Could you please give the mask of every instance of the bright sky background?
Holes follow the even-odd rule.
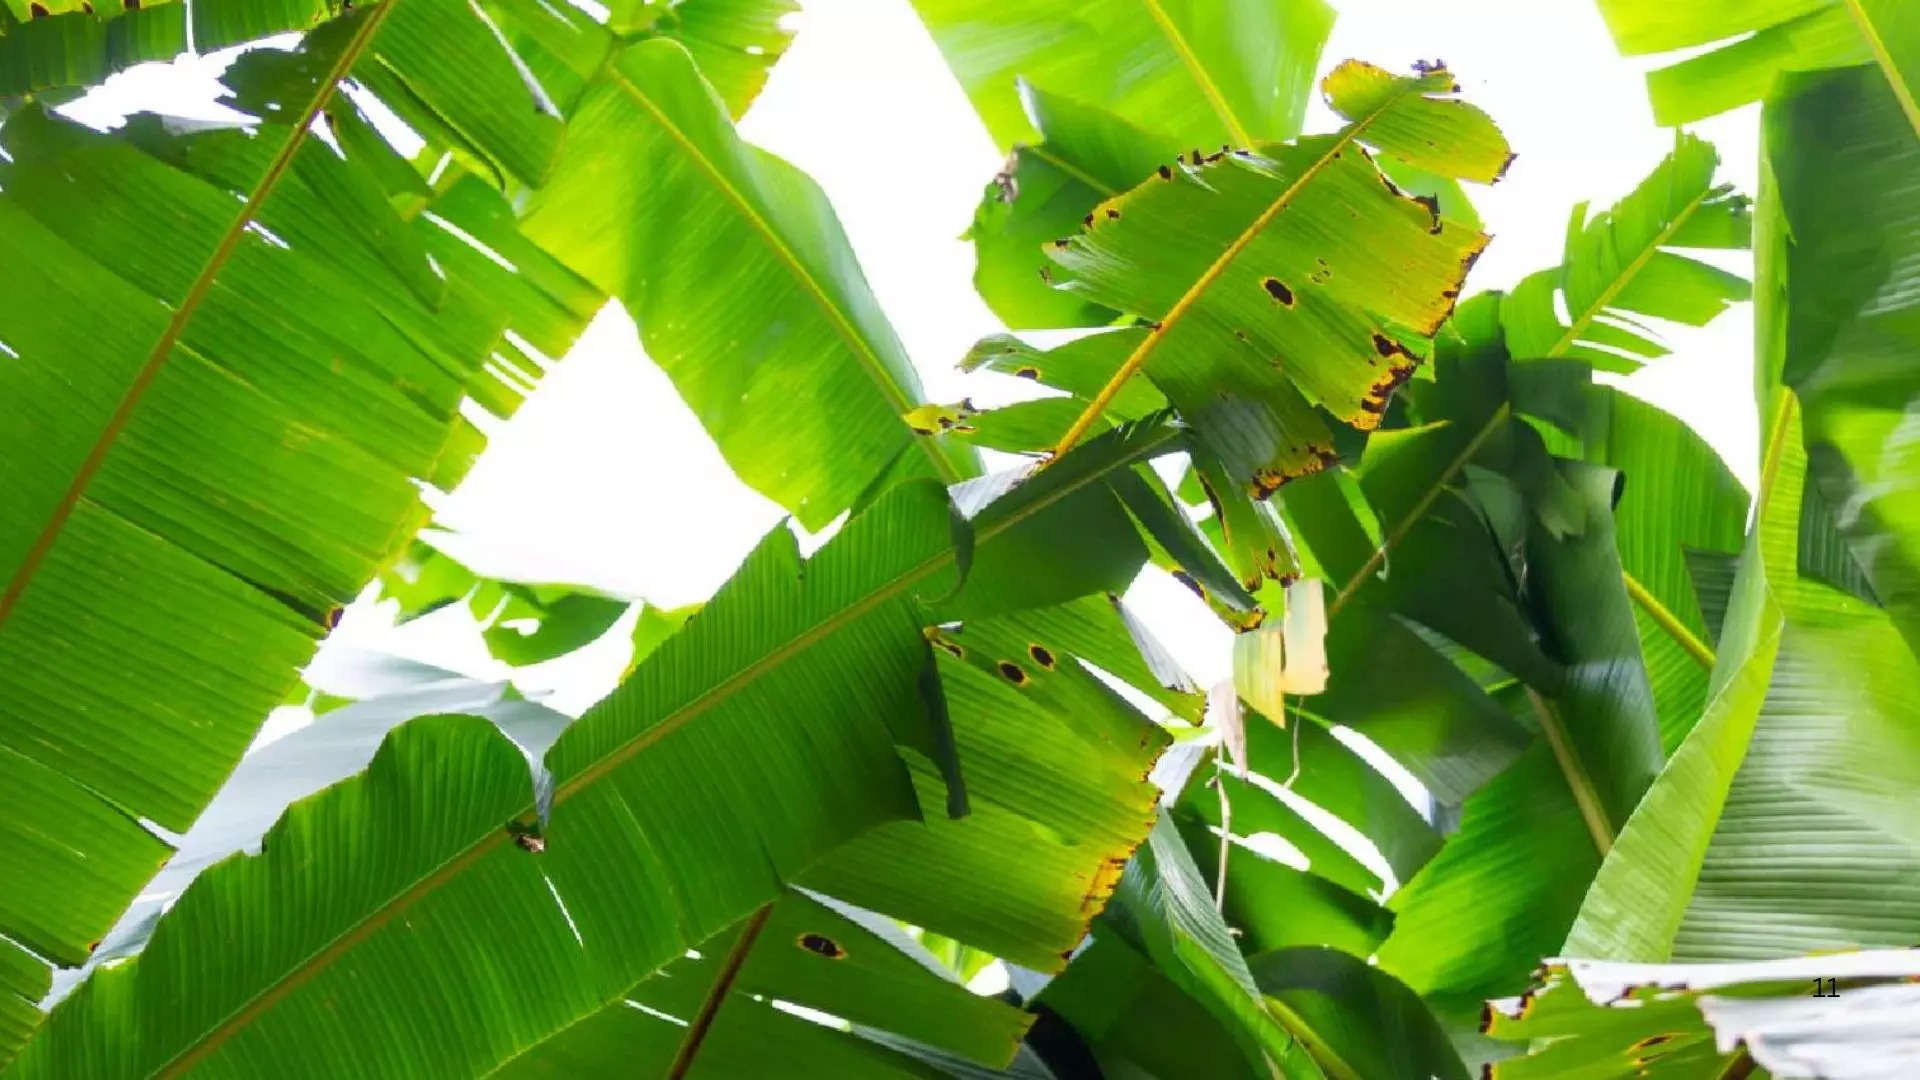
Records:
[[[782,512],[736,480],[664,376],[644,357],[631,324],[616,306],[603,314],[492,444],[461,490],[438,503],[441,524],[464,535],[459,551],[479,568],[549,576],[673,606],[706,598]],[[1002,400],[990,376],[962,376],[954,366],[975,339],[1002,329],[971,289],[972,253],[959,237],[1000,157],[906,0],[805,0],[797,38],[741,127],[745,137],[810,171],[831,197],[868,277],[917,365],[931,400]],[[1558,260],[1569,209],[1582,200],[1605,206],[1630,188],[1670,149],[1672,136],[1651,122],[1638,65],[1618,58],[1589,0],[1335,0],[1340,13],[1322,68],[1354,56],[1401,70],[1417,59],[1445,59],[1472,99],[1501,124],[1520,157],[1501,185],[1472,192],[1496,240],[1474,271],[1468,288],[1503,287]],[[1705,331],[1671,335],[1677,354],[1626,380],[1627,387],[1679,414],[1701,430],[1749,485],[1755,470],[1756,420],[1750,390],[1750,311],[1742,306]],[[1185,590],[1150,569],[1127,597],[1203,684],[1228,674],[1228,635]],[[367,605],[358,605],[338,636],[488,678],[502,675],[471,627],[455,614],[396,631]],[[215,63],[192,61],[128,72],[77,110],[96,122],[142,107],[206,115]],[[584,656],[518,674],[524,689],[555,689],[555,704],[576,711],[606,691],[626,658],[617,633]],[[1725,177],[1750,193],[1755,186],[1755,114],[1746,109],[1698,129],[1722,148]],[[1335,118],[1316,101],[1307,128],[1331,131]],[[1717,261],[1746,273],[1745,258]]]

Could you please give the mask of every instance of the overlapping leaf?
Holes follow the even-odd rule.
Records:
[[[554,782],[550,817],[538,822],[525,760],[483,720],[438,719],[405,726],[390,737],[365,776],[294,807],[266,838],[262,856],[232,861],[198,878],[135,962],[100,972],[59,1007],[15,1067],[20,1076],[251,1072],[290,1037],[315,1039],[329,1053],[302,1059],[315,1075],[484,1069],[608,1000],[651,970],[772,899],[778,887],[829,848],[881,820],[919,814],[912,781],[894,742],[936,753],[919,677],[930,661],[912,598],[951,590],[953,529],[945,493],[926,483],[897,488],[801,567],[790,533],[777,529],[684,631],[659,647],[618,691],[567,731],[544,758]],[[435,995],[363,990],[458,971],[459,990]]]
[[[1903,0],[1771,0],[1748,4],[1702,4],[1677,7],[1652,0],[1597,0],[1620,51],[1631,56],[1667,52],[1726,42],[1648,75],[1648,86],[1657,119],[1665,125],[1691,122],[1765,97],[1781,74],[1874,63],[1890,83],[1912,127],[1920,132],[1920,20]]]

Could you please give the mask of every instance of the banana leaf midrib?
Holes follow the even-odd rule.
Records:
[[[1916,137],[1920,139],[1920,100],[1916,100],[1916,89],[1904,80],[1877,28],[1858,0],[1840,0],[1857,27],[1869,51],[1880,68],[1911,126]]]
[[[220,1044],[381,927],[516,835],[511,828],[496,828],[446,860],[332,940],[181,1051],[152,1075],[157,1078],[178,1077],[218,1048]],[[551,804],[554,808],[647,746],[854,619],[943,568],[955,556],[951,548],[895,577],[860,600],[806,629],[782,646],[715,686],[615,749],[554,791]],[[1108,472],[1127,467],[1180,434],[1179,429],[1165,425],[1101,467],[1068,482],[975,532],[975,544],[983,543],[1088,486],[1100,483]],[[514,820],[523,825],[535,823],[537,809],[531,798]]]
[[[1231,109],[1204,66],[1173,22],[1159,0],[1141,0],[1151,17],[1187,69],[1193,81],[1207,99],[1209,106],[1221,120],[1234,140],[1242,146],[1250,148],[1255,140]]]
[[[53,546],[146,393],[157,378],[217,278],[307,138],[312,122],[374,38],[393,6],[402,0],[387,0],[371,12],[349,40],[300,115],[288,126],[286,139],[216,245],[162,331],[146,361],[137,372],[41,532],[0,595],[0,627],[4,625]]]
[[[605,70],[608,78],[638,105],[675,141],[713,186],[742,217],[824,313],[898,417],[920,405],[895,382],[877,353],[855,328],[845,312],[828,295],[822,286],[767,221],[715,165],[706,153],[676,125],[663,109],[610,62]],[[932,440],[914,439],[931,461],[942,482],[954,485],[965,478]]]

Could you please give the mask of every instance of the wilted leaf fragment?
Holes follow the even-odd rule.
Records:
[[[1441,65],[1417,67],[1414,77],[1398,76],[1364,61],[1348,60],[1336,67],[1322,82],[1328,105],[1347,120],[1364,125],[1358,139],[1411,166],[1446,177],[1491,184],[1502,176],[1514,156],[1494,122],[1479,108],[1452,96],[1460,89],[1451,72]]]

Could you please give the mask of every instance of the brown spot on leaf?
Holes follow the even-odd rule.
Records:
[[[30,16],[34,19],[48,17],[50,13],[49,9],[43,4],[36,2],[29,4]]]
[[[1628,1048],[1630,1052],[1636,1052],[1660,1045],[1671,1040],[1675,1036],[1671,1033],[1664,1033],[1647,1037],[1632,1044]]]
[[[942,638],[933,640],[933,644],[957,658],[964,659],[966,650],[959,644]]]
[[[844,959],[847,955],[847,951],[831,938],[821,934],[809,932],[798,936],[797,943],[801,949],[834,960]]]
[[[910,429],[916,434],[924,436],[930,436],[936,433],[934,430],[929,428],[918,426],[910,425]]]
[[[1178,582],[1186,587],[1203,600],[1207,598],[1205,591],[1189,573],[1181,569],[1171,570],[1171,576]]]
[[[1030,643],[1029,648],[1029,654],[1043,669],[1052,670],[1056,667],[1056,661],[1050,650],[1037,643]]]
[[[1110,220],[1117,220],[1121,218],[1121,213],[1117,208],[1111,207],[1107,207],[1104,211],[1105,217]]]
[[[1492,181],[1497,182],[1504,178],[1514,162],[1517,158],[1517,153],[1510,152],[1507,158],[1498,169]]]
[[[1263,281],[1263,286],[1270,296],[1285,307],[1290,308],[1294,306],[1295,298],[1291,289],[1275,277],[1266,277]]]
[[[1168,166],[1163,164],[1157,168],[1157,174],[1162,181],[1170,181],[1173,176],[1172,169]]]
[[[324,615],[322,621],[324,626],[329,630],[337,628],[344,614],[344,607],[334,607]]]
[[[1024,366],[1015,370],[1013,373],[1016,377],[1037,381],[1040,377],[1039,372],[1034,368],[1030,366]]]
[[[1017,686],[1024,686],[1029,678],[1025,671],[1017,664],[1011,661],[1002,660],[998,663],[997,669],[1002,676]]]
[[[125,9],[130,11],[139,9],[140,5],[140,0],[123,0],[123,5]]]
[[[1090,228],[1095,224],[1095,217],[1091,212],[1083,217],[1083,227]]]
[[[1059,238],[1053,241],[1053,246],[1057,249],[1065,249],[1071,246],[1071,240],[1068,238]]]

